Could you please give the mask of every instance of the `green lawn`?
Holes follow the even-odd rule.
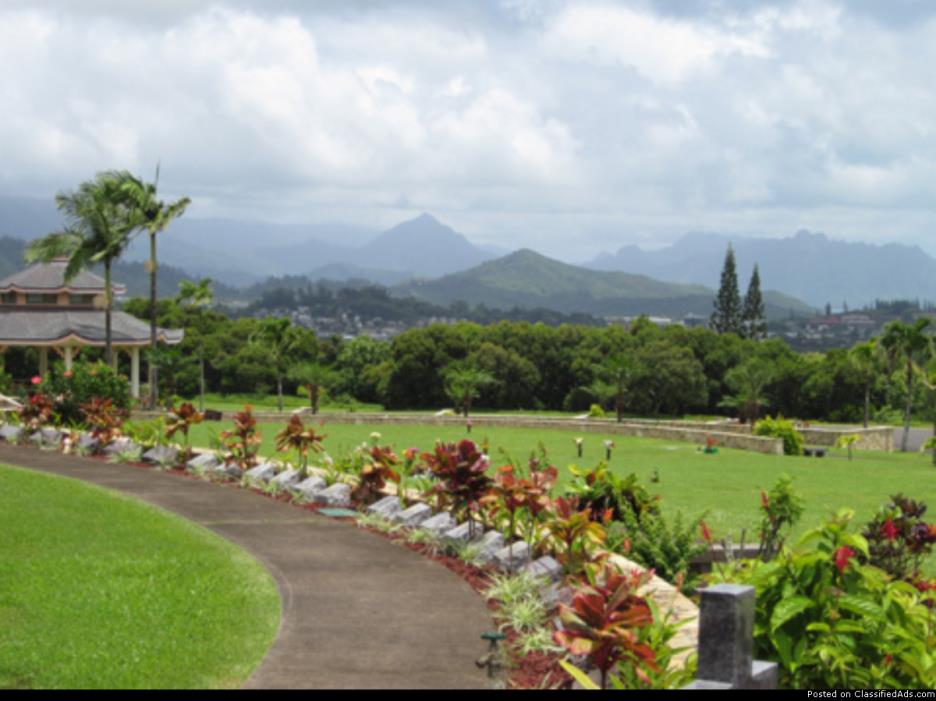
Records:
[[[754,539],[759,518],[759,490],[770,488],[783,473],[794,478],[794,486],[806,499],[806,511],[798,530],[809,527],[840,506],[854,508],[858,520],[866,520],[892,494],[900,491],[929,503],[936,511],[936,472],[928,455],[916,454],[856,452],[852,462],[839,453],[822,458],[771,456],[746,451],[722,449],[715,455],[706,455],[691,443],[587,433],[585,437],[585,457],[579,465],[589,467],[604,457],[603,439],[616,441],[610,466],[619,473],[636,472],[651,491],[661,494],[666,510],[681,510],[690,515],[708,512],[707,521],[718,538],[730,534],[737,541],[742,528],[747,529],[749,540]],[[320,429],[326,433],[325,448],[335,456],[369,439],[371,432],[380,432],[382,444],[390,444],[401,450],[410,447],[429,449],[437,439],[452,441],[467,437],[462,427],[327,424]],[[573,439],[577,434],[570,431],[477,426],[470,437],[478,441],[488,438],[495,463],[501,461],[500,448],[517,459],[524,459],[542,441],[552,462],[561,468],[563,482],[571,476],[565,466],[577,462]],[[198,425],[193,432],[193,444],[207,445],[209,432],[221,432],[229,423]],[[282,424],[260,424],[265,455],[274,455],[273,438]],[[648,482],[655,471],[660,475],[659,483]]]
[[[75,481],[0,465],[0,688],[238,688],[262,659],[278,629],[280,606],[275,584],[264,568],[244,551],[204,529],[149,505]]]

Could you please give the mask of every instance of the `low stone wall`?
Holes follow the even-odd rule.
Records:
[[[858,435],[860,440],[853,446],[857,449],[890,452],[894,450],[893,434],[894,430],[890,427],[871,427],[867,428],[850,426],[832,427],[801,427],[796,428],[803,436],[806,446],[819,446],[834,447],[841,436]]]

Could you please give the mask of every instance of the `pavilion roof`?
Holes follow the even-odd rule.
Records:
[[[71,292],[83,294],[103,293],[105,289],[105,282],[103,278],[87,270],[82,270],[73,279],[66,283],[64,277],[67,259],[56,259],[47,263],[37,263],[0,280],[0,293],[15,291],[44,293],[61,292]],[[114,292],[121,293],[126,290],[123,285],[113,284]]]
[[[103,311],[59,308],[33,308],[17,306],[4,309],[0,306],[0,346],[60,345],[70,341],[80,345],[105,346],[105,316]],[[112,344],[122,346],[144,346],[150,342],[149,324],[124,312],[114,311],[112,315]],[[176,345],[183,340],[184,330],[157,329],[158,340],[169,345]]]

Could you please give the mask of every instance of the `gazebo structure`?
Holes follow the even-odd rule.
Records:
[[[56,259],[49,263],[35,264],[0,281],[0,353],[11,347],[38,347],[40,362],[39,373],[44,376],[48,370],[49,348],[62,355],[66,369],[71,369],[73,360],[83,347],[102,347],[106,346],[104,304],[105,282],[101,277],[84,270],[66,284],[64,277],[67,259]],[[129,352],[131,363],[131,393],[134,398],[140,397],[140,350],[150,344],[150,329],[148,324],[124,312],[112,311],[112,337],[113,360],[116,367],[119,350]],[[180,330],[157,329],[157,339],[169,346],[182,342],[184,332]],[[120,285],[113,285],[114,294],[122,294],[126,289]]]

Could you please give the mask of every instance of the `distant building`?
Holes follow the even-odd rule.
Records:
[[[66,284],[64,277],[67,260],[57,259],[49,263],[33,265],[0,281],[0,352],[9,347],[36,347],[39,352],[39,375],[45,375],[48,369],[48,350],[52,349],[63,357],[66,369],[71,369],[74,358],[83,347],[102,347],[106,344],[104,303],[105,283],[103,279],[87,271],[82,272]],[[140,349],[150,345],[150,324],[115,309],[112,313],[111,339],[115,366],[119,349],[129,352],[131,363],[130,378],[132,397],[139,398]],[[157,329],[157,339],[168,345],[176,345],[183,340],[183,330]],[[123,293],[123,286],[113,285],[114,293]]]

